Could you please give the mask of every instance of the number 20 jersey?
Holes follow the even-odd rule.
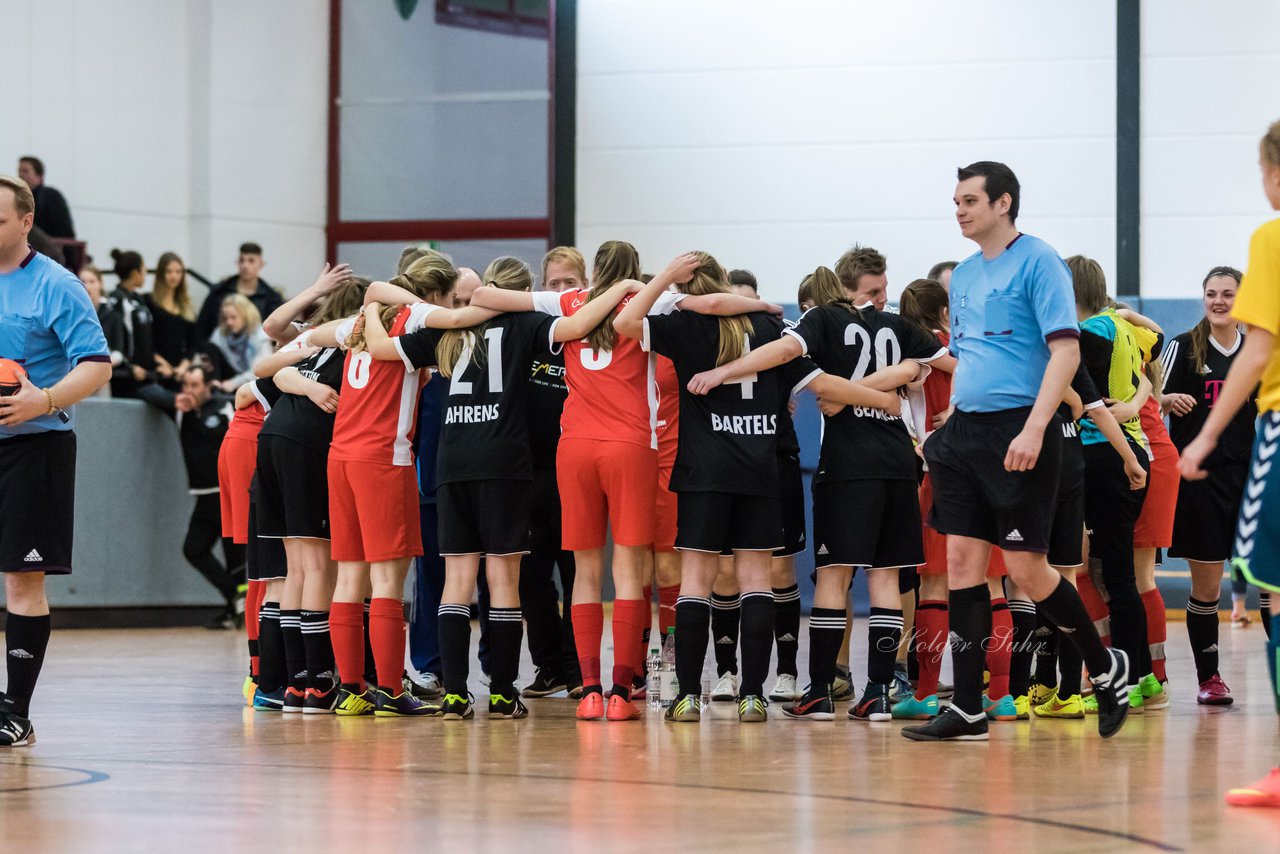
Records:
[[[802,344],[803,350],[825,372],[858,381],[882,368],[910,359],[925,363],[946,354],[946,350],[923,329],[897,315],[867,307],[856,309],[842,303],[814,307],[804,314],[795,327],[784,330]],[[916,480],[916,463],[911,439],[901,419],[874,408],[847,407],[832,417],[825,418],[822,446],[815,482],[869,479]]]

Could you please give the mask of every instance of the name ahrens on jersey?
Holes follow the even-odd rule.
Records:
[[[451,406],[446,410],[444,424],[465,423],[480,423],[499,420],[499,403],[491,405],[463,405]]]
[[[771,435],[776,433],[777,415],[729,416],[722,416],[711,413],[712,427],[713,431],[731,433],[737,435]]]

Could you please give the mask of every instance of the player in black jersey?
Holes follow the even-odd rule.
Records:
[[[1204,480],[1182,480],[1178,494],[1170,556],[1188,560],[1193,583],[1186,614],[1187,629],[1197,670],[1198,704],[1227,706],[1234,700],[1218,672],[1218,609],[1224,561],[1231,557],[1236,524],[1248,477],[1257,413],[1255,396],[1251,394],[1221,435],[1217,445],[1201,467],[1209,474]],[[1231,312],[1242,273],[1230,267],[1214,267],[1202,281],[1204,316],[1193,329],[1172,339],[1161,358],[1165,373],[1164,410],[1170,414],[1170,438],[1180,453],[1197,437],[1214,406],[1229,370],[1245,339]]]
[[[776,359],[758,373],[735,369],[741,357],[776,344],[782,331],[782,322],[762,313],[717,319],[680,311],[667,316],[646,316],[667,285],[660,279],[645,287],[613,320],[618,333],[640,339],[645,349],[671,358],[682,383],[679,446],[670,488],[678,494],[677,548],[682,556],[682,585],[676,611],[677,678],[682,692],[666,715],[670,721],[697,721],[700,716],[697,698],[710,621],[710,594],[721,552],[732,551],[742,602],[741,634],[743,661],[738,707],[740,722],[760,722],[767,718],[763,687],[772,648],[775,611],[771,580],[771,554],[783,545],[778,475],[778,419],[791,390],[810,387],[826,398],[860,408],[897,408],[897,396],[825,374],[807,358]],[[697,260],[686,291],[692,295],[728,292],[727,275],[714,258],[702,252],[676,259],[667,272],[679,274],[687,257]],[[723,366],[730,381],[709,384],[706,392],[694,391],[696,375]]]
[[[571,317],[559,318],[539,313],[507,313],[468,330],[423,330],[389,339],[374,302],[365,308],[366,345],[373,358],[402,361],[409,370],[435,366],[449,381],[438,459],[437,489],[441,554],[446,558],[446,581],[440,607],[440,644],[446,696],[441,711],[445,719],[470,719],[474,714],[467,685],[470,638],[470,603],[475,590],[480,558],[485,557],[491,604],[489,611],[492,665],[489,716],[510,719],[528,716],[514,688],[523,629],[518,587],[520,559],[528,551],[532,466],[530,455],[528,415],[529,366],[534,354],[588,334],[608,316],[632,287],[621,283]],[[520,260],[504,256],[491,263],[482,277],[489,286],[526,291],[532,286],[532,271]]]
[[[810,622],[810,686],[802,699],[783,712],[791,717],[831,720],[835,715],[830,694],[838,651],[847,623],[846,604],[853,569],[886,570],[868,573],[871,606],[868,664],[869,682],[862,701],[850,708],[850,718],[886,722],[891,716],[888,694],[902,629],[897,569],[923,561],[919,506],[916,491],[916,460],[910,436],[900,417],[873,407],[857,406],[839,411],[826,406],[821,456],[813,487],[814,547],[818,576]],[[852,306],[852,296],[830,269],[819,267],[809,282],[816,305],[783,338],[731,363],[693,378],[688,388],[700,394],[744,373],[764,370],[807,354],[824,370],[886,392],[916,378],[921,364],[946,354],[935,339],[896,315]]]

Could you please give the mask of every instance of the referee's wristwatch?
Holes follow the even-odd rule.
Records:
[[[51,388],[43,388],[42,390],[47,399],[49,407],[46,415],[57,415],[60,420],[64,423],[69,423],[69,417],[65,411],[56,405]]]

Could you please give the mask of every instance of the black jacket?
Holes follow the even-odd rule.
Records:
[[[113,397],[136,399],[139,382],[133,378],[132,367],[138,364],[149,375],[143,382],[155,381],[155,367],[153,329],[153,315],[142,295],[131,293],[123,287],[119,287],[110,294],[106,303],[107,313],[102,318],[109,349],[114,354],[119,353],[124,359],[112,368],[111,389]]]
[[[206,342],[219,324],[221,304],[226,297],[237,292],[237,276],[230,276],[219,283],[208,293],[195,322],[195,341],[199,344]],[[259,279],[257,291],[249,297],[259,312],[263,321],[277,308],[283,304],[284,300],[278,292],[269,286],[265,280]]]
[[[58,238],[75,238],[75,230],[67,202],[59,191],[47,185],[43,184],[32,189],[35,203],[34,224],[45,232],[48,236]]]
[[[217,466],[220,448],[234,410],[232,402],[225,396],[215,395],[199,409],[185,413],[176,411],[175,418],[179,428],[180,441],[187,471],[190,491],[197,495],[217,492],[219,487]]]

